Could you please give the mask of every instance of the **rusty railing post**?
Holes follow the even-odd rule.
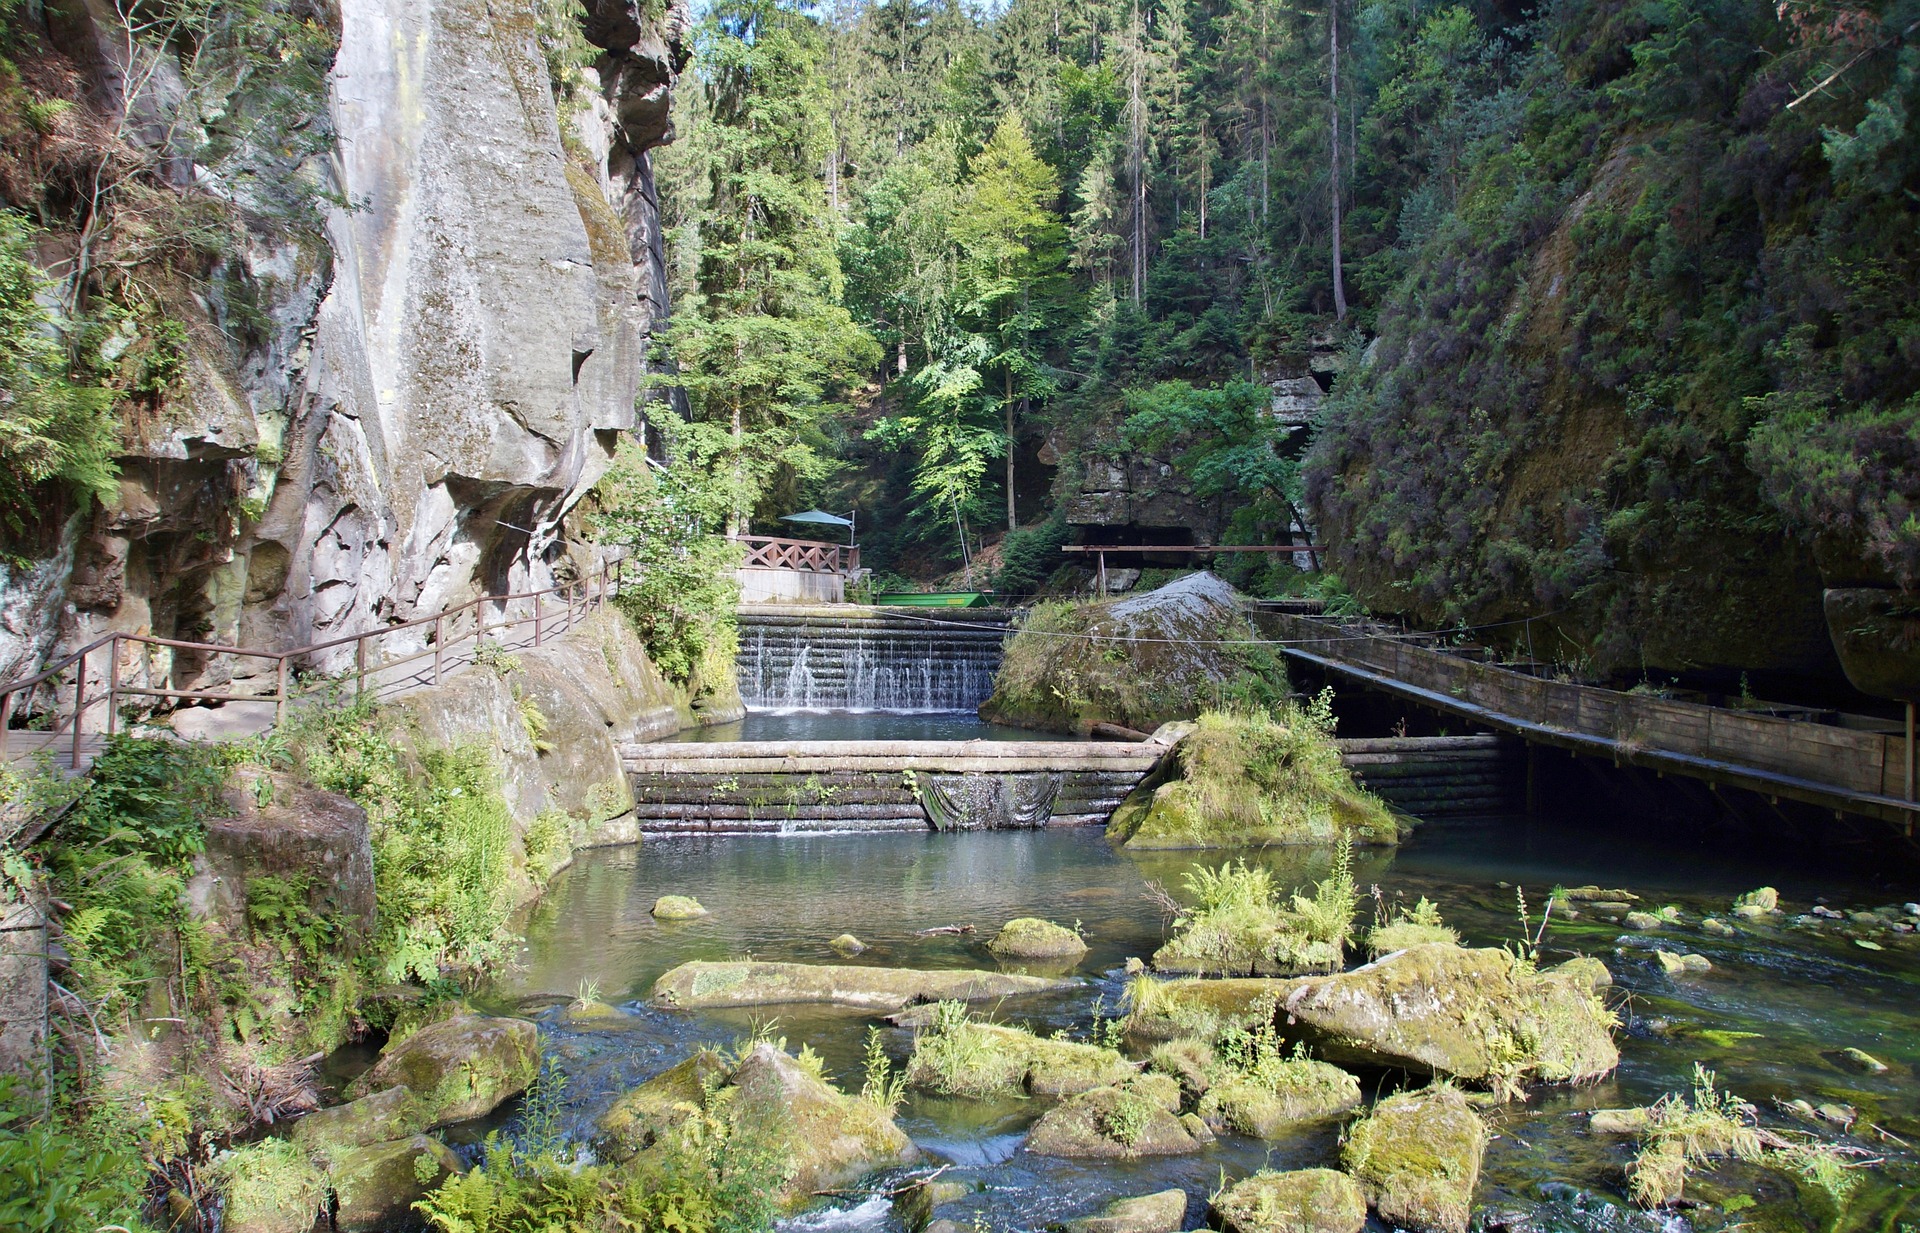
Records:
[[[16,694],[10,689],[0,700],[0,762],[5,762],[12,714],[15,706]]]
[[[85,691],[87,664],[87,655],[82,651],[77,662],[76,703],[72,722],[73,726],[71,745],[70,764],[71,769],[78,770],[80,766],[82,734],[82,722],[85,711]]]
[[[544,632],[542,616],[542,603],[543,593],[536,591],[533,596],[534,647],[538,648],[542,645]]]
[[[432,683],[437,685],[440,681],[441,676],[444,646],[444,612],[436,615],[434,627],[435,635],[435,647]]]
[[[356,638],[356,687],[355,698],[357,702],[364,694],[365,688],[367,634],[363,633]]]
[[[108,700],[109,708],[107,719],[107,734],[112,737],[117,731],[117,695],[119,679],[119,638],[115,637],[109,644],[110,655]]]
[[[276,729],[284,723],[288,701],[288,656],[283,652],[276,660],[276,707],[274,724]]]

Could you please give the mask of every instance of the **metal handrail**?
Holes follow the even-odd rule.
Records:
[[[70,767],[79,769],[85,716],[95,703],[108,702],[106,734],[116,731],[120,695],[199,701],[273,702],[275,709],[273,727],[282,723],[293,691],[289,679],[289,661],[348,645],[355,646],[355,697],[365,693],[367,674],[433,657],[433,683],[441,679],[449,624],[470,610],[476,612],[475,639],[483,639],[488,631],[484,605],[533,600],[531,616],[505,620],[495,629],[509,629],[532,621],[534,647],[544,645],[548,614],[540,601],[556,594],[565,598],[560,618],[567,628],[620,592],[624,554],[602,562],[598,573],[542,590],[480,596],[436,614],[284,650],[268,650],[191,641],[118,631],[102,636],[28,677],[0,684],[0,763],[5,760],[13,713],[18,697],[41,686],[77,664],[74,711],[48,731],[55,737],[71,732]],[[120,679],[123,644],[186,650],[275,661],[275,687],[271,693],[253,694],[123,685]],[[370,665],[367,647],[378,638],[429,625],[435,630],[428,649]],[[87,661],[104,647],[109,655],[107,691],[87,696]]]

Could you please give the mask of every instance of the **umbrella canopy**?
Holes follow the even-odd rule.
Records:
[[[812,509],[805,512],[782,516],[781,520],[805,523],[827,524],[850,527],[854,525],[852,520],[816,509]]]

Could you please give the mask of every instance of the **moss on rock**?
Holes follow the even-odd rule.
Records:
[[[928,1029],[918,1034],[906,1074],[910,1085],[941,1094],[977,1098],[1008,1095],[1066,1096],[1122,1081],[1136,1073],[1137,1067],[1112,1049],[1084,1043],[1038,1037],[1019,1028],[968,1020],[963,1004],[943,1002]]]
[[[333,1155],[327,1177],[335,1197],[334,1229],[339,1233],[377,1233],[381,1230],[405,1227],[414,1221],[413,1205],[452,1175],[465,1171],[461,1160],[441,1142],[422,1134],[403,1139],[370,1143],[341,1150]]]
[[[619,1097],[597,1122],[597,1145],[604,1156],[622,1161],[650,1147],[701,1109],[707,1090],[725,1079],[729,1069],[725,1058],[713,1049],[704,1049]]]
[[[1224,1233],[1359,1233],[1366,1221],[1367,1203],[1359,1185],[1351,1177],[1332,1169],[1318,1168],[1283,1172],[1262,1171],[1227,1188],[1212,1200],[1212,1214]]]
[[[427,1112],[406,1085],[396,1085],[347,1103],[313,1112],[294,1123],[289,1137],[310,1149],[321,1151],[375,1142],[404,1139],[426,1128],[428,1123]]]
[[[709,915],[709,911],[693,896],[668,895],[657,898],[649,912],[656,919],[670,921],[692,920]]]
[[[796,1003],[830,1003],[887,1013],[920,1003],[948,1000],[973,1001],[1069,988],[1073,982],[1018,974],[964,969],[929,971],[861,966],[741,961],[693,961],[662,974],[651,990],[655,1003],[684,1010]]]
[[[1036,608],[1006,648],[991,697],[979,708],[983,719],[1023,727],[1085,734],[1098,722],[1150,732],[1169,720],[1188,719],[1225,696],[1260,705],[1280,702],[1288,691],[1282,661],[1259,641],[1233,588],[1209,573],[1195,573],[1143,594],[1076,605],[1047,605]]]
[[[1043,919],[1033,918],[1017,918],[1006,923],[988,946],[995,956],[1013,959],[1077,959],[1086,953],[1087,946],[1076,931]]]
[[[1419,1233],[1465,1233],[1487,1139],[1486,1128],[1460,1091],[1444,1084],[1383,1100],[1370,1115],[1350,1128],[1341,1159],[1383,1221]]]
[[[235,1148],[215,1163],[215,1174],[224,1198],[223,1227],[231,1233],[309,1233],[319,1216],[327,1193],[324,1175],[301,1146],[284,1140],[265,1140]]]
[[[1065,1233],[1175,1233],[1183,1227],[1188,1199],[1184,1190],[1174,1188],[1152,1194],[1114,1199],[1106,1205],[1098,1215],[1076,1218],[1064,1223]]]
[[[1163,1076],[1142,1076],[1117,1085],[1100,1087],[1074,1095],[1042,1116],[1032,1130],[1026,1143],[1027,1150],[1042,1155],[1082,1158],[1116,1158],[1182,1154],[1198,1150],[1201,1145],[1177,1115],[1178,1087]]]
[[[1388,808],[1354,781],[1332,739],[1331,723],[1323,714],[1286,702],[1273,710],[1209,711],[1199,714],[1192,731],[1178,742],[1173,753],[1177,775],[1163,782],[1143,783],[1115,814],[1107,832],[1112,840],[1136,849],[1232,847],[1334,843],[1346,839],[1365,844],[1396,844],[1400,826]]]
[[[1362,1096],[1357,1078],[1328,1063],[1302,1058],[1259,1066],[1256,1073],[1229,1075],[1212,1082],[1195,1111],[1212,1126],[1259,1138],[1274,1138],[1294,1128],[1335,1118],[1359,1106]]]
[[[355,1098],[405,1085],[417,1098],[426,1127],[439,1126],[483,1115],[508,1098],[526,1089],[537,1075],[540,1059],[537,1027],[527,1020],[463,1014],[425,1027],[383,1052],[379,1060],[347,1089]]]

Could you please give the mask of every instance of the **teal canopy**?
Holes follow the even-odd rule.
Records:
[[[852,520],[816,509],[812,509],[805,512],[782,516],[781,520],[805,523],[826,524],[850,527],[854,525]]]

